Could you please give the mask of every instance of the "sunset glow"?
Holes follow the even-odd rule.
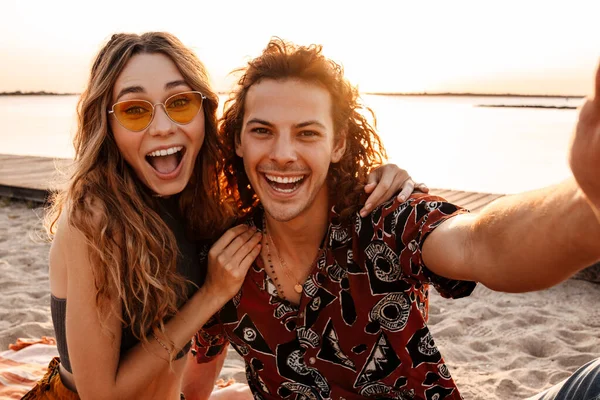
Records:
[[[302,44],[319,43],[324,45],[325,53],[345,66],[347,76],[365,92],[463,92],[580,95],[586,94],[593,71],[600,55],[600,35],[597,28],[600,1],[553,2],[549,1],[486,1],[430,1],[417,4],[406,1],[308,1],[300,2],[256,1],[251,3],[240,1],[217,2],[181,1],[171,4],[147,1],[142,3],[111,1],[90,3],[63,1],[44,1],[22,2],[12,0],[3,2],[3,22],[0,27],[0,91],[37,91],[80,92],[84,86],[92,57],[114,32],[170,31],[195,50],[208,67],[218,90],[227,91],[232,83],[225,78],[229,72],[260,52],[271,36],[278,36]]]

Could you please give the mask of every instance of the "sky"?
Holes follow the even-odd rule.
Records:
[[[585,95],[590,91],[593,73],[600,58],[600,0],[517,0],[390,1],[287,0],[133,1],[0,0],[0,91],[46,91],[79,93],[83,90],[93,58],[113,33],[161,30],[173,33],[194,50],[209,69],[215,89],[227,92],[234,80],[228,72],[244,65],[250,58],[258,55],[273,35],[301,44],[322,43],[326,55],[344,66],[347,77],[364,92],[448,92]]]

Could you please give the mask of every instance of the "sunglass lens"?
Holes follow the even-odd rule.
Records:
[[[173,121],[182,124],[190,123],[197,114],[202,106],[202,95],[196,92],[184,92],[173,96],[168,99],[165,104],[167,113]]]
[[[125,101],[115,104],[114,108],[113,108],[115,116],[124,128],[134,131],[140,131],[146,128],[149,124],[152,118],[153,108],[149,102],[137,100],[133,100],[129,101]]]

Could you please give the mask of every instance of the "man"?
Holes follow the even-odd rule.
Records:
[[[351,399],[365,397],[407,399],[462,399],[427,327],[427,287],[432,283],[445,298],[469,296],[478,281],[495,290],[515,292],[538,290],[552,286],[600,258],[600,76],[598,72],[595,99],[584,106],[570,153],[574,178],[553,187],[498,200],[476,215],[436,197],[418,193],[403,203],[394,198],[364,218],[357,213],[361,206],[360,193],[368,168],[380,161],[381,142],[360,111],[356,91],[344,78],[340,67],[321,55],[319,47],[298,47],[274,39],[260,57],[251,61],[224,116],[223,133],[227,140],[225,161],[229,190],[250,223],[263,231],[262,253],[250,269],[241,290],[196,337],[197,362],[212,363],[228,341],[245,359],[249,386],[256,399]],[[600,392],[598,359],[576,374],[578,382],[569,381],[540,398],[596,399]]]

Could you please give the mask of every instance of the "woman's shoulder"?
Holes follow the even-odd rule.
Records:
[[[107,215],[99,200],[91,198],[87,198],[75,205],[72,201],[66,201],[59,212],[54,225],[54,234],[52,244],[52,248],[56,247],[68,249],[78,246],[87,242],[86,238],[91,237],[100,232],[105,222]]]

